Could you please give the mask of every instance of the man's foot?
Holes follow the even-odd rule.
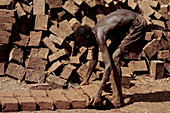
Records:
[[[124,105],[125,105],[124,100],[121,100],[121,99],[117,97],[113,99],[113,97],[108,99],[111,101],[110,102],[112,103],[115,108],[118,108]]]
[[[102,105],[101,96],[100,96],[96,94],[91,98],[89,105],[96,106],[101,106]]]

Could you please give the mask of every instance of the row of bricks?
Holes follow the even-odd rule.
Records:
[[[49,90],[51,91],[39,90],[21,91],[12,91],[14,92],[7,91],[0,91],[0,101],[1,111],[20,111],[18,110],[26,111],[45,110],[64,109],[69,109],[73,108],[74,109],[78,109],[85,108],[86,106],[86,98],[82,95],[80,91],[75,90],[77,89],[64,90],[59,89],[55,90]]]

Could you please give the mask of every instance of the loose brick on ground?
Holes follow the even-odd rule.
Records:
[[[73,56],[71,57],[70,58],[70,63],[73,64],[80,64],[80,57],[78,56]]]
[[[77,68],[76,67],[70,64],[69,64],[65,66],[61,74],[60,73],[60,77],[65,78],[63,79],[68,79],[72,73],[73,70]]]
[[[19,63],[23,63],[23,56],[24,52],[21,48],[15,47],[11,50],[11,51],[9,55],[9,61],[17,61]]]
[[[20,91],[14,90],[13,93],[14,97],[31,97],[31,95],[29,91]]]
[[[54,108],[53,102],[51,98],[49,97],[36,97],[35,99],[38,105],[39,110],[53,110]]]
[[[128,67],[121,67],[122,76],[121,81],[122,86],[125,88],[130,88],[130,82],[132,73],[133,74],[130,68]]]
[[[12,92],[8,91],[0,91],[0,97],[5,97],[12,98],[13,96]]]
[[[32,7],[32,6],[27,5],[23,3],[22,2],[22,7],[25,12],[30,13],[31,13]]]
[[[12,6],[12,4],[13,0],[1,0],[0,7],[1,8],[11,8]]]
[[[149,4],[145,1],[141,1],[139,2],[138,3],[139,8],[142,12],[142,13],[146,15],[146,16],[150,16],[155,13],[154,12],[154,11]]]
[[[0,29],[3,30],[12,31],[12,23],[0,23]]]
[[[62,7],[66,10],[73,15],[75,15],[75,14],[79,9],[79,7],[75,5],[73,0],[67,0],[63,6]]]
[[[27,69],[25,77],[25,81],[34,82],[36,83],[40,83],[44,82],[45,76],[45,71],[38,69]]]
[[[63,44],[64,40],[63,38],[55,36],[56,35],[50,34],[49,38],[52,42],[57,44],[61,46]]]
[[[154,32],[146,32],[145,39],[145,40],[150,41],[152,40],[152,36],[154,35]]]
[[[80,22],[75,18],[72,18],[69,22],[73,31],[77,31],[75,30],[80,26]]]
[[[26,16],[26,14],[21,6],[19,2],[17,2],[15,6],[17,13],[18,17],[21,18],[22,16]]]
[[[156,54],[162,47],[160,43],[157,39],[153,39],[151,42],[147,43],[143,49],[146,55],[150,58]]]
[[[159,51],[158,54],[157,58],[160,59],[165,59],[163,60],[168,59],[170,60],[170,51],[168,50],[161,50],[163,51]]]
[[[25,74],[25,68],[23,66],[13,63],[9,63],[8,68],[7,66],[6,74],[11,76],[20,80],[22,80]]]
[[[151,21],[153,24],[153,26],[155,26],[159,28],[165,28],[165,23],[163,21],[157,20],[152,19]]]
[[[5,112],[11,112],[18,111],[18,100],[17,102],[16,98],[3,97],[2,99],[0,96],[1,107],[2,105],[2,111]]]
[[[86,100],[81,94],[80,96],[80,92],[79,94],[75,89],[72,89],[68,90],[63,90],[63,92],[62,92],[71,102],[73,109],[82,109],[86,107]]]
[[[15,41],[14,43],[19,46],[23,47],[27,47],[28,43],[28,40],[31,38],[29,36],[21,34],[19,34],[19,35],[21,39],[19,41]]]
[[[16,19],[12,17],[0,17],[0,23],[15,23],[16,21]]]
[[[135,0],[128,0],[128,6],[132,8],[134,11],[137,7],[139,5],[135,2],[133,1]]]
[[[41,38],[42,34],[42,31],[37,31],[39,32],[33,31],[31,31],[30,34],[30,40],[28,46],[32,46],[36,47],[40,45]]]
[[[70,101],[62,94],[62,90],[58,89],[59,90],[55,90],[47,91],[48,96],[52,99],[54,104],[57,109],[70,109]]]
[[[30,53],[30,57],[35,57],[45,59],[47,59],[47,57],[49,53],[49,49],[47,48],[32,48]]]
[[[49,61],[51,62],[58,59],[59,58],[68,54],[68,52],[64,49],[62,49],[58,51],[49,56]]]
[[[36,111],[36,102],[33,97],[17,97],[18,102],[20,106],[21,110],[26,111]]]
[[[4,36],[0,36],[0,44],[8,44],[9,42],[9,38],[8,38]]]
[[[140,60],[142,61],[131,61],[128,63],[128,67],[133,71],[131,72],[140,71],[148,71],[147,66],[145,60]]]
[[[62,0],[46,0],[46,1],[48,4],[50,9],[53,8],[58,8],[62,7]]]
[[[48,19],[49,16],[47,15],[42,14],[38,14],[36,15],[35,24],[35,28],[33,29],[38,30],[42,30],[47,31]]]
[[[33,13],[34,15],[41,14],[45,14],[45,0],[33,0]]]
[[[44,90],[30,90],[31,95],[34,97],[47,97],[46,91]]]
[[[47,90],[51,89],[51,86],[47,83],[37,83],[33,84],[28,84],[29,91],[30,90]]]
[[[54,63],[49,67],[51,68],[48,68],[47,73],[49,74],[54,71],[58,69],[62,64],[60,61],[58,61]]]
[[[86,16],[84,16],[82,20],[82,25],[87,25],[91,27],[92,29],[94,27],[95,23],[95,22],[88,17]]]
[[[42,40],[42,41],[46,47],[48,47],[52,53],[54,53],[58,51],[59,49],[55,47],[54,43],[47,37]]]
[[[3,17],[14,17],[14,10],[2,9],[0,9],[0,16]]]
[[[5,63],[0,62],[0,75],[4,75],[5,73]]]
[[[164,68],[164,61],[155,60],[151,60],[150,67],[150,76],[154,79],[159,79],[163,78]]]
[[[45,70],[46,68],[47,62],[48,64],[47,60],[35,57],[31,57],[27,59],[25,63],[26,67],[30,69],[36,69],[41,70]]]

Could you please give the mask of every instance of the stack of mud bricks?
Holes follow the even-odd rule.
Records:
[[[88,68],[89,62],[92,56],[92,49],[84,47],[79,48],[75,45],[74,36],[75,30],[81,25],[88,25],[92,27],[103,17],[111,12],[122,8],[132,10],[143,15],[146,19],[149,27],[145,37],[146,45],[143,49],[142,55],[143,59],[141,60],[135,59],[128,56],[124,57],[129,61],[128,65],[122,67],[122,74],[123,72],[122,83],[128,88],[130,85],[131,76],[135,73],[141,72],[146,73],[150,72],[152,77],[156,79],[163,77],[163,74],[170,75],[170,37],[170,2],[166,3],[161,1],[159,2],[155,0],[138,0],[140,1],[132,0],[101,0],[97,1],[93,0],[23,0],[18,1],[14,0],[1,0],[0,3],[0,69],[0,75],[6,75],[25,82],[32,83],[41,83],[46,82],[50,84],[58,85],[62,86],[66,83],[73,82],[81,83],[85,76]],[[104,69],[103,61],[101,57],[101,52],[99,52],[99,59],[95,70],[92,75],[91,81],[102,76]],[[111,44],[112,40],[107,40],[107,45]]]
[[[89,95],[84,94],[84,90],[82,89],[88,89],[86,88],[80,88],[78,89],[74,89],[64,90],[60,89],[54,90],[39,90],[21,91],[0,91],[0,111],[8,112],[13,111],[28,111],[45,110],[66,109],[82,109],[87,107],[87,102],[89,98],[88,97]],[[92,88],[96,88],[94,85],[90,87]]]

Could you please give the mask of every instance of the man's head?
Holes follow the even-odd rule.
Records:
[[[76,43],[77,43],[81,46],[87,46],[88,47],[94,45],[92,44],[96,42],[94,42],[95,37],[94,39],[94,34],[91,29],[92,28],[86,25],[84,26],[79,26],[75,32],[75,39]]]

